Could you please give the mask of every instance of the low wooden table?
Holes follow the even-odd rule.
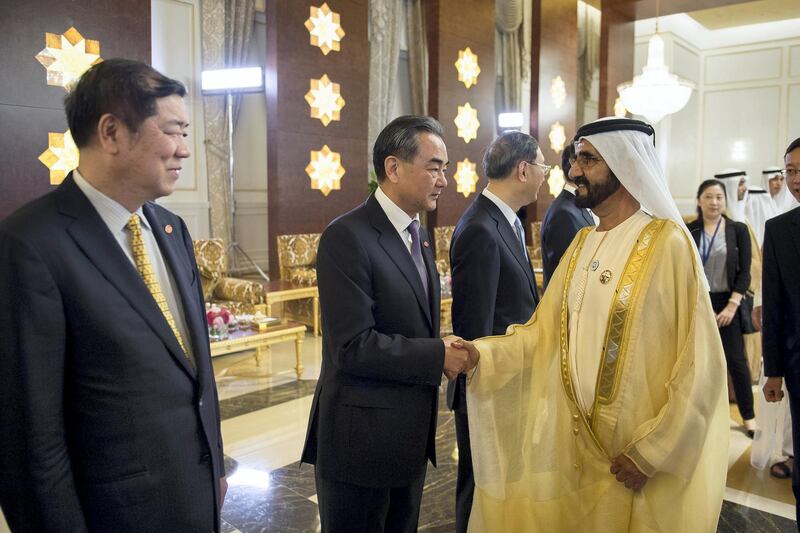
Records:
[[[298,300],[308,298],[312,299],[313,313],[313,335],[319,336],[319,295],[317,286],[307,286],[295,284],[281,280],[273,280],[268,282],[261,282],[265,289],[265,300],[268,316],[275,316],[272,311],[272,305],[287,301]]]
[[[295,340],[296,364],[295,371],[299,381],[304,370],[302,362],[302,346],[306,330],[304,325],[292,322],[288,322],[283,324],[272,326],[263,331],[249,330],[238,330],[232,333],[227,340],[212,341],[210,345],[212,357],[219,356],[241,351],[255,349],[256,364],[260,364],[261,357],[265,355],[269,358],[269,347],[274,344]]]

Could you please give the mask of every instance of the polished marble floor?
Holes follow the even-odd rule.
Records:
[[[294,343],[273,345],[270,356],[257,365],[251,351],[214,358],[214,365],[221,400],[222,430],[225,446],[229,488],[223,512],[223,532],[228,533],[312,533],[320,530],[317,508],[313,469],[305,464],[301,469],[298,462],[305,434],[308,415],[321,361],[321,340],[308,334],[303,346],[304,375],[298,382],[294,372],[295,360]],[[718,530],[725,533],[798,531],[794,519],[794,503],[789,480],[779,480],[749,466],[750,440],[741,432],[736,408],[732,405],[728,485]],[[453,505],[456,474],[455,431],[452,414],[442,407],[440,411],[437,438],[439,468],[429,467],[423,497],[419,528],[423,532],[445,533],[454,531]],[[0,533],[8,532],[0,514]]]
[[[308,414],[320,364],[321,344],[319,338],[308,335],[303,345],[303,361],[306,371],[299,382],[294,373],[294,348],[292,344],[273,346],[271,359],[257,366],[251,354],[243,353],[219,357],[214,360],[221,400],[222,428],[228,462],[230,487],[223,512],[224,531],[229,533],[314,532],[319,530],[313,468],[305,465],[301,468],[298,462],[305,434]],[[798,531],[794,519],[794,502],[789,481],[772,478],[767,472],[754,469],[749,464],[750,441],[740,429],[737,410],[732,405],[728,486],[718,530],[725,533]],[[437,446],[439,453],[439,468],[428,467],[419,526],[420,531],[442,533],[454,531],[453,503],[456,473],[455,430],[452,414],[440,406]]]

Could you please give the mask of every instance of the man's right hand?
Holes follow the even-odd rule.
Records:
[[[459,373],[463,373],[472,368],[468,366],[470,360],[469,355],[465,347],[455,344],[463,340],[458,336],[450,335],[443,338],[445,348],[444,367],[443,371],[449,380],[455,380]]]
[[[782,389],[783,381],[782,377],[768,377],[763,388],[764,395],[767,402],[778,402],[782,400],[784,396],[783,390]]]
[[[461,339],[459,339],[453,343],[457,347],[465,349],[469,355],[468,370],[472,370],[476,367],[478,363],[480,358],[480,354],[473,342],[468,341]]]
[[[751,313],[751,318],[756,331],[762,331],[762,306],[754,307]]]

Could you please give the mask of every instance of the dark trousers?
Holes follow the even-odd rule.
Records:
[[[456,533],[466,533],[472,505],[475,485],[472,464],[467,410],[466,403],[466,385],[463,381],[464,375],[458,377],[462,382],[456,392],[456,396],[454,400],[454,413],[457,443],[459,453],[456,490]]]
[[[719,329],[720,335],[724,350],[728,370],[730,374],[739,411],[744,420],[755,418],[754,407],[754,400],[752,390],[752,378],[744,350],[744,343],[740,318],[738,310],[729,325]],[[715,313],[721,312],[728,303],[731,292],[710,293],[712,306]]]
[[[787,389],[792,422],[793,449],[796,460],[800,456],[800,368],[793,368],[800,365],[791,365],[786,368],[786,374],[784,378]],[[800,471],[798,468],[798,463],[795,461],[792,471],[792,488],[796,503],[796,519],[800,531],[800,503]]]
[[[403,487],[383,488],[364,487],[343,482],[323,478],[315,471],[319,511],[322,533],[412,533],[417,531],[421,500],[426,470],[422,469],[422,474],[411,485]]]

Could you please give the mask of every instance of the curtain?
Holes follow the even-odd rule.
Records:
[[[504,111],[519,111],[522,98],[521,89],[522,57],[520,29],[522,25],[524,0],[497,0],[495,4],[496,14],[496,46],[500,54],[503,77],[501,103]]]
[[[369,0],[369,55],[370,59],[368,129],[368,161],[372,161],[372,147],[378,135],[387,123],[391,112],[398,82],[398,68],[400,49],[401,27],[401,13],[402,3],[396,0]]]
[[[600,33],[600,11],[590,6],[582,1],[578,1],[578,59],[577,92],[578,100],[577,104],[578,124],[583,122],[584,101],[591,100],[591,91],[593,78],[599,67]]]
[[[202,0],[201,8],[202,16],[202,64],[204,70],[238,67],[244,64],[253,30],[254,12],[254,0]],[[230,200],[232,194],[228,169],[228,123],[225,96],[204,96],[204,105],[208,188],[210,211],[211,237],[222,238],[229,244],[232,240],[233,221],[231,217]],[[234,129],[240,104],[240,97],[235,97],[234,102]]]
[[[423,4],[423,0],[405,0],[408,55],[411,92],[412,113],[418,115],[428,115],[428,55]]]

